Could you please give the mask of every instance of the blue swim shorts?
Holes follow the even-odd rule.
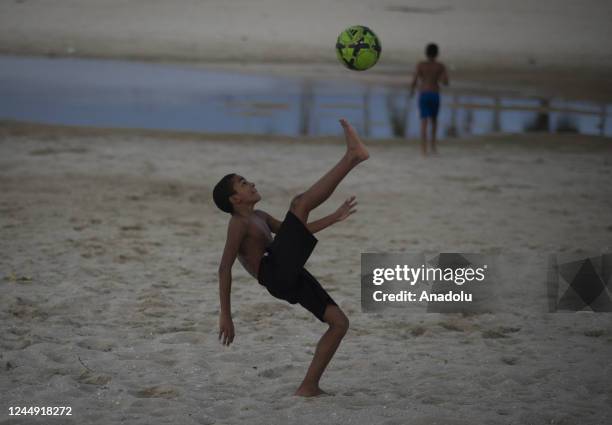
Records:
[[[438,92],[426,91],[420,93],[418,101],[420,114],[421,119],[428,118],[436,118],[438,114],[440,101],[440,97]]]

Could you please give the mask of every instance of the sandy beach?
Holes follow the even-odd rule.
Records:
[[[275,299],[236,263],[233,272],[232,305],[237,340],[228,348],[218,342],[219,288],[217,272],[229,220],[211,201],[212,186],[226,173],[238,172],[255,182],[264,200],[257,206],[282,219],[291,199],[324,173],[343,152],[341,139],[61,127],[0,121],[0,425],[25,424],[327,424],[442,425],[605,425],[612,419],[612,324],[610,313],[548,313],[546,307],[546,258],[551,252],[577,259],[612,251],[612,145],[609,138],[572,134],[496,134],[440,141],[440,155],[422,159],[417,140],[367,140],[372,158],[354,171],[312,218],[332,212],[347,196],[358,196],[357,214],[317,235],[320,241],[307,266],[350,318],[350,329],[320,384],[333,395],[307,399],[292,396],[312,358],[316,342],[327,327],[305,310]],[[221,1],[17,0],[0,3],[0,54],[140,60],[259,74],[311,77],[326,81],[347,78],[405,88],[427,42],[436,41],[451,74],[451,93],[492,91],[609,103],[612,98],[612,3],[605,1],[382,1]],[[360,256],[363,252],[418,253],[461,252],[505,255],[524,265],[504,289],[497,311],[478,315],[427,313],[403,310],[364,314],[361,307]],[[368,73],[351,73],[338,65],[333,48],[339,31],[352,24],[368,25],[378,33],[384,49],[381,61]],[[72,416],[13,416],[11,407],[68,406]]]
[[[228,140],[189,135],[28,126],[5,123],[0,129],[2,274],[1,329],[2,338],[0,395],[1,424],[54,423],[40,417],[8,417],[7,407],[25,404],[72,406],[74,416],[61,419],[61,423],[202,424],[369,423],[400,424],[605,424],[612,415],[611,371],[612,327],[609,314],[550,314],[538,311],[539,299],[525,299],[520,288],[543,284],[536,281],[519,281],[508,313],[471,316],[432,314],[365,314],[360,311],[360,252],[414,252],[431,251],[540,253],[598,251],[610,244],[612,203],[607,183],[612,173],[612,153],[605,139],[576,136],[498,136],[441,143],[441,156],[423,162],[415,142],[370,141],[372,159],[353,172],[316,216],[323,215],[352,193],[359,197],[359,212],[346,221],[319,234],[320,243],[307,265],[351,318],[351,328],[321,384],[335,396],[302,400],[291,395],[306,369],[323,326],[301,308],[274,299],[239,267],[235,267],[232,303],[237,336],[231,348],[222,347],[217,340],[218,288],[216,273],[228,219],[211,203],[211,187],[222,174],[236,170],[256,182],[263,197],[260,207],[280,217],[290,198],[327,168],[342,149],[341,140],[308,144],[293,140],[240,137]]]

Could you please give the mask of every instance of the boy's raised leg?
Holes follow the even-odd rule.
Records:
[[[318,206],[328,198],[340,182],[348,173],[352,169],[361,162],[369,158],[369,154],[365,146],[354,129],[345,119],[341,119],[340,122],[344,130],[346,145],[346,152],[339,162],[312,186],[308,190],[294,198],[291,205],[291,210],[303,223],[307,222],[309,212]]]

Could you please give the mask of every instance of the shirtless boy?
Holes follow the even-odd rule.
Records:
[[[421,121],[421,147],[423,155],[427,155],[427,122],[431,121],[431,149],[433,154],[437,153],[436,146],[437,119],[440,101],[439,90],[440,92],[439,82],[445,85],[449,84],[448,74],[445,66],[436,60],[438,53],[438,45],[431,43],[426,46],[425,53],[428,59],[417,64],[411,87],[410,96],[412,97],[419,81],[419,106]]]
[[[308,221],[309,213],[327,199],[342,180],[355,166],[369,157],[369,153],[350,124],[343,118],[340,122],[343,128],[346,142],[346,151],[338,163],[306,191],[293,198],[285,218],[282,222],[263,211],[253,209],[261,197],[253,184],[235,173],[224,176],[215,187],[213,193],[214,202],[223,211],[231,214],[228,227],[227,238],[219,269],[220,301],[219,338],[223,345],[232,344],[235,334],[231,311],[230,296],[232,279],[231,270],[236,257],[251,275],[275,297],[287,301],[292,304],[299,303],[329,326],[317,344],[313,359],[301,384],[294,395],[305,396],[315,396],[325,393],[319,387],[320,378],[348,329],[348,318],[312,275],[303,267],[318,241],[313,234],[345,219],[355,211],[355,197],[348,198],[334,213],[315,221]],[[272,240],[271,232],[277,235]]]

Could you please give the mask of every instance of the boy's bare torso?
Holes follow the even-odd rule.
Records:
[[[256,279],[258,275],[260,263],[266,248],[273,240],[270,228],[267,223],[264,215],[258,211],[254,211],[252,215],[248,217],[240,217],[239,220],[244,220],[247,227],[246,233],[240,245],[238,255],[238,259],[245,269]]]
[[[419,87],[420,91],[429,91],[438,92],[440,88],[439,83],[445,71],[445,67],[442,63],[435,61],[423,61],[418,64],[417,71],[420,83]]]

